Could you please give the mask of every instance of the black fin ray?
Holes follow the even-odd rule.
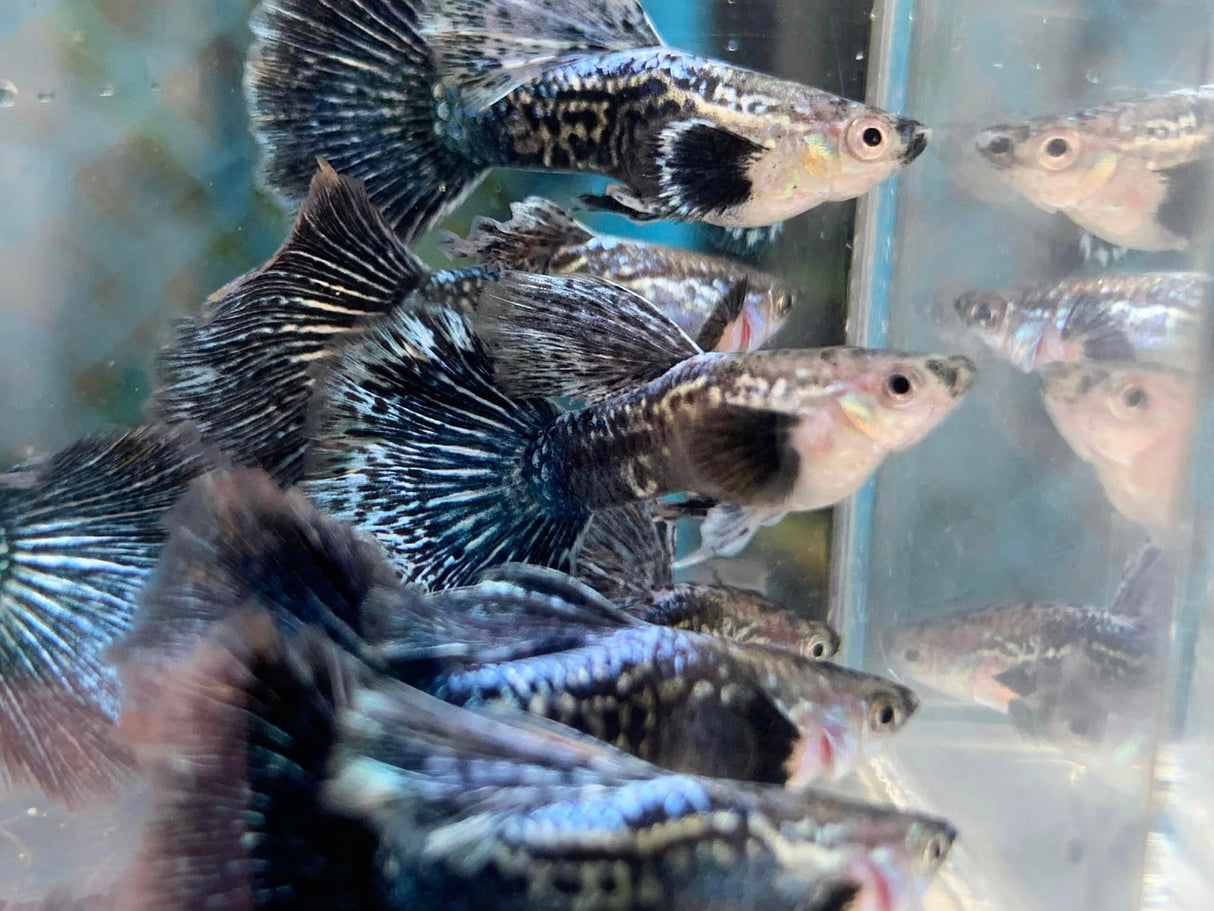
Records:
[[[647,201],[643,202],[631,192],[619,186],[613,186],[604,194],[581,194],[576,198],[586,209],[620,215],[639,223],[660,220],[673,214],[660,207]]]
[[[412,581],[434,589],[468,583],[484,567],[512,561],[564,569],[588,516],[575,509],[550,510],[523,475],[529,445],[556,416],[556,408],[542,399],[508,397],[496,385],[489,357],[460,314],[448,310],[398,310],[340,353],[319,389],[311,436],[315,441],[302,487],[322,510],[375,536]]]
[[[1198,160],[1161,172],[1166,180],[1166,195],[1156,212],[1156,221],[1161,227],[1187,242],[1191,242],[1207,219],[1205,204],[1207,190],[1214,175],[1214,167],[1209,160]]]
[[[675,323],[638,294],[604,279],[587,276],[542,276],[511,272],[483,293],[473,320],[477,330],[491,352],[502,387],[519,395],[567,396],[591,403],[647,383],[682,361],[702,352]]]
[[[1022,699],[1027,699],[1036,693],[1040,684],[1037,675],[1038,667],[1034,664],[1017,664],[996,675],[994,679]]]
[[[657,182],[660,198],[682,217],[699,220],[746,202],[754,192],[749,169],[755,158],[765,150],[762,145],[707,120],[672,121],[655,135]]]
[[[436,134],[435,70],[430,49],[419,31],[423,4],[415,0],[263,0],[249,23],[255,39],[246,67],[245,84],[253,131],[262,149],[262,182],[291,202],[304,197],[318,157],[326,160],[341,173],[364,180],[370,197],[407,242],[412,242],[475,187],[485,170],[448,146]]]
[[[105,649],[129,627],[139,589],[154,566],[164,541],[163,518],[194,477],[214,466],[216,458],[200,444],[192,428],[143,427],[135,430],[105,431],[89,436],[48,458],[9,470],[0,490],[0,787],[32,783],[54,798],[74,806],[101,794],[111,794],[130,766],[130,753],[109,736],[118,711],[117,678],[104,656]]]
[[[341,175],[322,162],[291,232],[276,254],[264,265],[224,287],[207,303],[202,314],[178,325],[173,343],[157,358],[157,382],[148,413],[167,423],[192,422],[207,441],[221,447],[241,464],[264,468],[280,483],[294,482],[301,472],[305,441],[302,432],[313,385],[312,366],[365,321],[390,310],[428,274],[425,266],[399,240],[369,200],[361,183]]]
[[[798,421],[796,416],[777,411],[739,406],[725,406],[713,409],[691,425],[685,432],[684,453],[697,475],[731,500],[751,504],[778,503],[788,496],[796,482],[800,468],[800,459],[789,438]]]
[[[573,573],[607,598],[618,600],[648,595],[651,591],[671,584],[673,580],[671,567],[674,551],[674,524],[654,517],[650,505],[644,502],[595,512],[575,552]]]
[[[357,670],[335,646],[309,631],[285,639],[265,612],[252,611],[232,616],[218,625],[162,677],[140,681],[134,694],[138,704],[154,707],[150,715],[123,719],[153,783],[151,809],[135,859],[127,875],[131,893],[120,907],[133,909],[277,908],[318,907],[352,910],[379,906],[374,863],[377,838],[362,823],[333,814],[325,808],[322,788],[335,738],[338,711],[347,703]]]
[[[374,543],[358,537],[347,526],[323,516],[298,492],[284,493],[263,472],[244,469],[208,475],[196,481],[169,517],[169,537],[158,566],[139,598],[140,608],[129,633],[112,651],[126,681],[158,674],[206,635],[211,625],[253,607],[266,610],[280,630],[291,633],[315,624],[350,654],[362,654],[367,632],[363,606],[371,592],[380,587],[398,588],[397,578]]]
[[[482,111],[502,96],[554,66],[583,55],[657,46],[663,44],[641,6],[633,0],[497,0],[491,4],[472,0],[436,0],[418,7],[422,12],[422,32],[438,59],[443,85],[457,90],[462,102]]]
[[[438,245],[449,258],[471,258],[480,263],[499,264],[509,268],[527,272],[547,273],[551,257],[562,248],[586,243],[596,236],[553,202],[538,196],[532,196],[510,205],[511,219],[501,222],[482,216],[475,217],[468,235],[464,239],[447,232]]]

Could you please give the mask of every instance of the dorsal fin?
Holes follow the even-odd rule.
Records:
[[[518,395],[567,396],[593,403],[653,380],[683,360],[701,353],[699,347],[672,321],[641,296],[609,281],[589,276],[543,276],[512,272],[485,290],[473,320],[478,335],[484,340],[495,362],[496,375],[503,389]]]
[[[629,49],[660,46],[663,42],[636,0],[496,0],[491,4],[476,0],[438,0],[423,10],[420,33],[439,61],[440,85],[458,92],[461,102],[482,111],[501,97],[553,67],[577,57]]]
[[[463,238],[445,231],[438,241],[439,248],[450,258],[470,257],[480,263],[492,263],[527,272],[547,273],[551,257],[561,248],[586,243],[596,235],[551,201],[535,195],[510,205],[511,218],[503,223],[480,215],[474,219],[469,233]]]

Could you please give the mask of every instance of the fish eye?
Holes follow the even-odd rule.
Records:
[[[1138,417],[1146,413],[1150,406],[1150,397],[1146,390],[1139,384],[1135,382],[1129,382],[1123,387],[1118,394],[1115,401],[1113,411],[1118,418],[1127,420]]]
[[[1121,398],[1123,404],[1128,408],[1137,408],[1146,404],[1147,400],[1147,395],[1140,385],[1132,385],[1127,387],[1122,393]]]
[[[892,700],[886,696],[875,697],[870,705],[868,718],[870,730],[875,733],[883,733],[895,730],[900,726],[902,719],[902,714]]]
[[[827,646],[826,641],[819,637],[815,637],[808,642],[805,650],[807,655],[815,659],[821,659],[825,657],[827,652]]]
[[[989,140],[986,144],[985,148],[988,153],[995,155],[1003,155],[1009,152],[1012,146],[1011,139],[1003,135],[998,135]]]
[[[905,660],[911,663],[917,663],[921,658],[921,654],[918,649],[911,647],[904,652],[904,656]]]
[[[864,116],[853,121],[848,128],[846,135],[846,141],[848,148],[855,157],[863,161],[873,161],[885,156],[888,143],[886,127],[878,117]]]
[[[945,835],[937,833],[928,840],[924,847],[923,858],[926,863],[933,868],[940,864],[947,856],[951,843]]]
[[[918,387],[917,378],[910,372],[906,370],[896,370],[885,377],[883,385],[883,390],[885,397],[889,403],[897,405],[909,404],[915,398],[914,394]]]
[[[1072,129],[1053,133],[1044,138],[1039,147],[1038,156],[1038,162],[1041,167],[1048,170],[1062,170],[1073,164],[1078,154],[1079,142],[1078,136]]]
[[[995,329],[1002,321],[1005,310],[1003,302],[986,298],[973,302],[968,313],[968,323],[984,329]]]

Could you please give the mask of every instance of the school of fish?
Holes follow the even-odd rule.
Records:
[[[432,270],[411,249],[495,167],[590,173],[614,182],[581,204],[641,221],[661,219],[763,229],[825,203],[855,199],[913,162],[929,145],[929,128],[901,115],[667,46],[635,0],[261,0],[244,81],[265,187],[298,214],[271,259],[213,293],[159,351],[144,427],[98,433],[0,474],[0,792],[38,792],[73,809],[110,800],[135,781],[149,804],[134,856],[117,881],[95,885],[80,907],[698,911],[905,911],[915,906],[950,853],[956,828],[926,811],[858,800],[831,790],[913,719],[921,699],[907,684],[1000,713],[1026,738],[1122,752],[1160,674],[1189,441],[1212,281],[1194,272],[1107,273],[961,294],[955,315],[989,354],[1039,378],[1046,415],[1119,513],[1149,534],[1110,605],[999,604],[885,630],[879,644],[891,677],[836,664],[840,634],[751,590],[679,579],[683,566],[740,553],[763,526],[847,500],[893,456],[927,438],[969,395],[978,368],[962,353],[770,346],[804,295],[788,281],[727,258],[595,233],[551,200],[530,196],[439,246],[468,265]],[[1109,244],[1145,251],[1185,249],[1202,229],[1181,219],[1180,181],[1212,157],[1214,94],[1206,87],[986,129],[973,141],[980,158],[1022,196]],[[688,516],[700,517],[697,547],[681,540]]]

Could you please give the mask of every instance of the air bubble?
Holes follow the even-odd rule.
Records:
[[[734,52],[739,51],[740,44],[739,40],[736,38],[729,38],[726,44],[727,51]]]
[[[16,98],[18,94],[18,90],[15,84],[8,80],[0,79],[0,108],[4,108],[13,107],[16,102]]]
[[[858,51],[855,55],[855,61],[863,61],[865,58],[865,51]]]
[[[42,91],[37,94],[37,99],[39,103],[47,104],[55,100],[55,92],[51,91]]]
[[[115,94],[115,88],[112,83],[106,83],[98,90],[99,97],[106,98],[113,97]]]
[[[1090,84],[1095,85],[1100,84],[1100,78],[1098,74],[1089,71],[1085,73],[1084,79]]]

